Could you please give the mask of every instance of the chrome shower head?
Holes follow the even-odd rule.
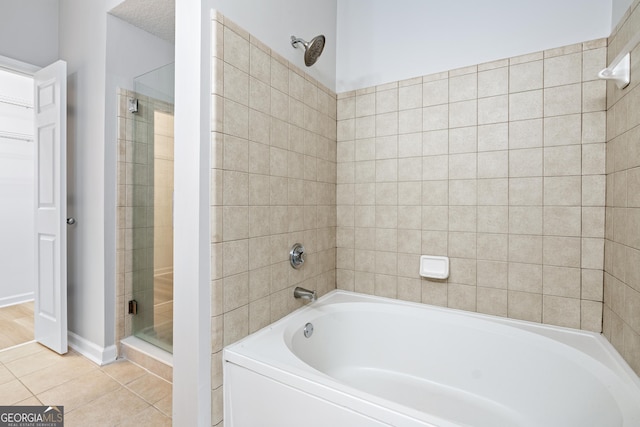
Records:
[[[324,48],[325,42],[325,35],[318,35],[309,42],[291,35],[291,43],[294,48],[297,48],[297,44],[300,43],[304,46],[305,50],[304,58],[305,64],[308,67],[312,66],[317,60],[321,54]]]

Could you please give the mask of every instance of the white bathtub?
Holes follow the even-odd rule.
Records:
[[[278,427],[377,426],[581,426],[640,426],[640,380],[608,342],[598,334],[339,291],[335,291],[262,330],[224,349],[224,420],[227,427],[272,426]],[[313,323],[314,333],[307,339],[302,331],[307,323]]]

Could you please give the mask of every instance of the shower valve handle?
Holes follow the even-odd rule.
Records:
[[[295,243],[291,249],[290,254],[290,262],[292,267],[296,269],[300,268],[305,261],[304,257],[305,249],[300,243]]]

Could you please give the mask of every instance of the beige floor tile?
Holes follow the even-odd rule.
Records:
[[[114,426],[126,421],[134,414],[138,413],[150,406],[149,404],[131,392],[121,387],[95,400],[72,411],[65,415],[65,427],[81,426],[80,427]]]
[[[172,417],[172,393],[155,403],[154,406],[159,410],[166,415],[170,417]]]
[[[51,352],[47,348],[41,345],[36,342],[32,342],[16,347],[0,351],[0,362],[4,363],[6,364],[28,356],[43,352]]]
[[[12,320],[16,318],[33,316],[33,303],[24,303],[0,308],[0,319]]]
[[[116,381],[104,373],[96,369],[78,377],[50,389],[37,395],[37,398],[48,405],[53,405],[64,406],[66,412],[71,411],[81,406],[91,402],[106,394],[119,388],[120,384]]]
[[[27,329],[31,332],[30,335],[30,339],[34,339],[33,334],[34,318],[32,314],[31,316],[18,318],[14,319],[15,322]]]
[[[0,385],[16,379],[16,378],[4,365],[0,364]]]
[[[121,359],[102,368],[102,371],[109,375],[122,384],[126,384],[144,375],[147,372],[142,368],[124,359]]]
[[[22,401],[15,403],[14,406],[42,406],[43,404],[37,397],[33,396]]]
[[[128,384],[127,387],[148,402],[153,404],[171,394],[172,389],[172,385],[166,381],[152,374],[148,373],[143,376]]]
[[[0,386],[0,406],[4,406],[13,405],[28,398],[33,396],[31,392],[17,379],[1,385]]]
[[[52,351],[48,350],[46,351],[38,352],[12,361],[4,364],[12,373],[18,377],[22,377],[28,374],[47,368],[56,364],[60,356]]]
[[[56,359],[54,363],[40,370],[21,376],[21,380],[29,389],[33,393],[37,395],[58,385],[76,378],[97,369],[99,367],[76,353],[71,352],[62,356],[55,354]]]
[[[33,340],[33,324],[34,320],[33,309],[33,303],[24,303],[22,304],[0,308],[0,350],[9,348]]]
[[[0,350],[8,349],[18,345],[33,341],[34,337],[33,328],[25,326],[20,323],[24,319],[19,319],[12,321],[0,320]]]
[[[133,427],[150,426],[158,427],[165,426],[170,427],[172,424],[172,420],[153,407],[149,407],[141,412],[130,417],[118,426],[126,427],[127,426]]]

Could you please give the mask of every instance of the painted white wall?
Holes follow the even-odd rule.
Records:
[[[621,19],[632,4],[634,0],[612,0],[612,14],[611,29],[613,30],[617,26]]]
[[[0,55],[43,67],[58,60],[58,0],[3,0],[0,4]]]
[[[501,0],[466,0],[444,1],[404,0],[340,0],[338,4],[337,47],[337,93],[414,77],[600,38],[608,37],[611,27],[612,0],[529,0],[525,1]]]
[[[0,307],[15,304],[33,299],[34,283],[34,198],[34,141],[0,137],[0,232],[0,269],[2,276],[0,291]],[[33,138],[34,121],[33,109],[0,102],[0,133],[20,134],[24,139]],[[27,105],[32,105],[34,80],[29,76],[0,70],[0,96],[4,99],[18,100]]]
[[[0,306],[15,304],[33,299],[34,279],[34,141],[0,137],[0,198],[2,205],[0,212],[0,269],[2,273],[2,286],[0,286]],[[0,132],[19,134],[26,139],[33,136],[33,110],[0,102]],[[32,106],[33,92],[33,81],[31,77],[0,70],[0,95],[4,99],[18,100]]]
[[[2,272],[2,284],[0,288],[0,307],[19,303],[33,299],[34,283],[34,158],[34,141],[19,141],[0,137],[0,198],[3,206],[0,210],[0,268]]]
[[[266,1],[244,0],[211,0],[212,8],[214,8],[269,46],[273,50],[306,71],[313,77],[332,90],[335,88],[336,69],[336,33],[337,11],[337,0],[272,0]],[[313,66],[308,68],[304,65],[303,54],[303,48],[294,49],[290,43],[290,37],[294,35],[308,41],[320,34],[324,34],[326,38],[325,48],[321,56]]]
[[[210,163],[211,127],[211,24],[208,0],[176,1],[176,29],[174,142],[175,146],[174,173],[175,197],[174,220],[174,331],[173,354],[173,424],[177,426],[212,426],[211,407],[213,399],[221,399],[221,394],[212,398],[211,381],[211,282],[210,205],[211,167]]]
[[[82,339],[103,349],[113,343],[113,333],[110,337],[105,331],[114,329],[113,303],[108,300],[114,298],[106,285],[105,255],[108,251],[105,239],[105,211],[115,209],[115,205],[105,206],[105,96],[106,66],[106,26],[107,16],[103,1],[61,0],[59,14],[59,40],[60,58],[68,62],[67,177],[68,215],[77,218],[77,224],[68,229],[68,330]]]

